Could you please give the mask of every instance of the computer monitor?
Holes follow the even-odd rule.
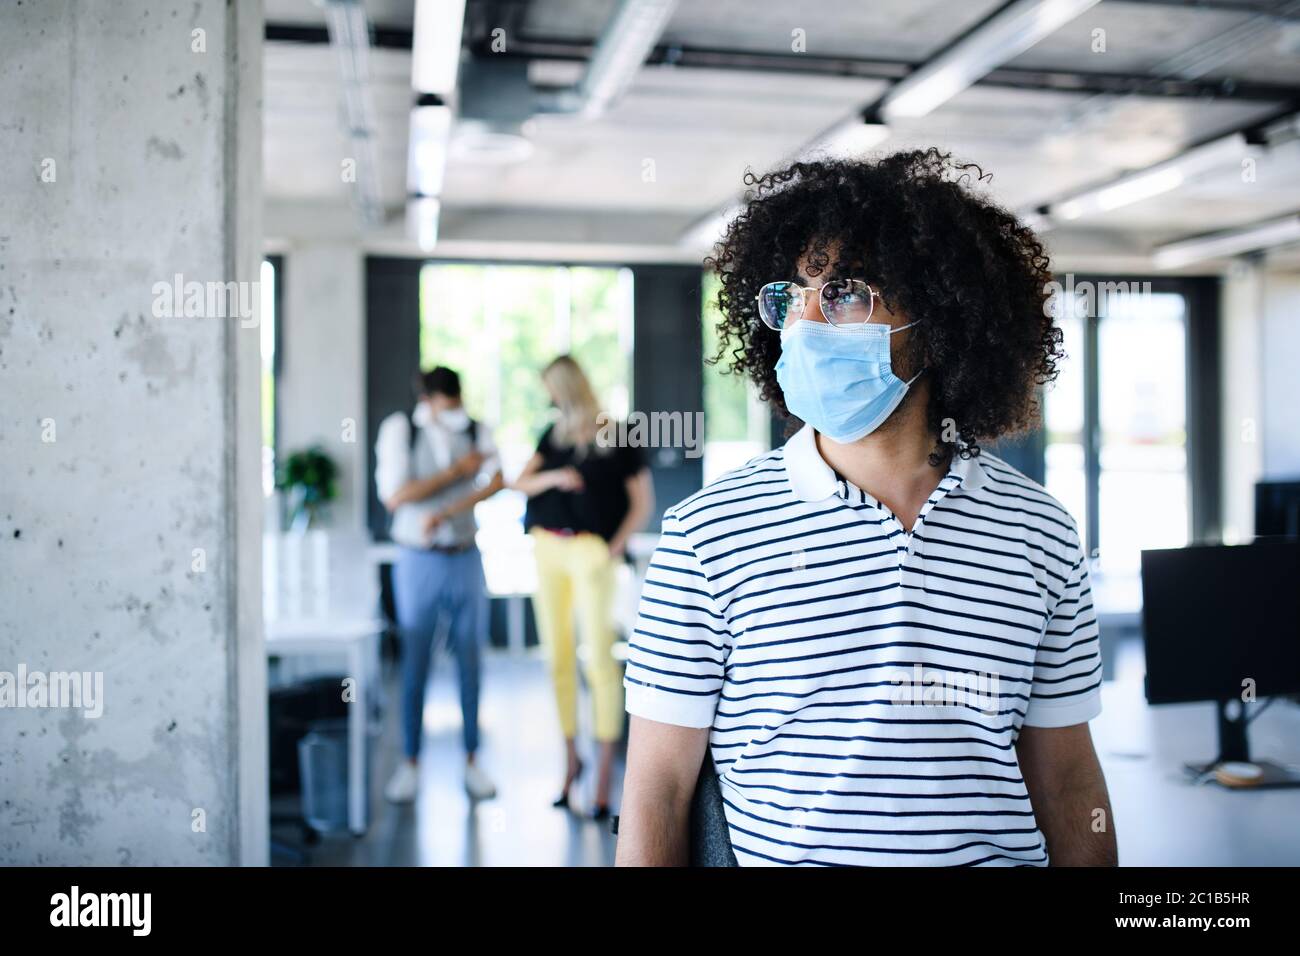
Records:
[[[1250,545],[1232,546],[1215,545],[1143,551],[1141,561],[1147,699],[1152,705],[1211,700],[1219,705],[1219,754],[1216,762],[1250,760],[1246,726],[1250,718],[1242,700],[1245,690],[1252,689],[1255,700],[1300,693],[1300,541],[1265,539]]]
[[[1262,481],[1255,485],[1255,536],[1260,537],[1277,536],[1300,540],[1300,479],[1284,481]]]
[[[1153,704],[1242,698],[1243,680],[1252,679],[1259,697],[1300,693],[1300,542],[1266,540],[1243,546],[1198,546],[1142,552],[1143,623],[1147,664],[1147,698]]]

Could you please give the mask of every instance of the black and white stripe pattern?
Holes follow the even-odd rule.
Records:
[[[1086,722],[1100,711],[1098,634],[1084,557],[1073,519],[1044,489],[993,456],[954,461],[908,535],[887,508],[833,473],[816,451],[813,431],[806,427],[784,446],[721,478],[669,510],[644,587],[625,680],[629,713],[665,723],[709,728],[736,855],[741,865],[1044,865],[1048,860],[1013,749],[1021,726],[1057,727]],[[946,697],[920,707],[898,702],[898,678],[919,673],[948,681],[981,674],[985,694]]]

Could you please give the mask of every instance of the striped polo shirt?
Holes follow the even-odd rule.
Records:
[[[1017,761],[1015,742],[1022,726],[1063,727],[1088,721],[1100,712],[1099,639],[1085,561],[1074,520],[1043,488],[992,455],[954,460],[908,534],[887,506],[837,475],[819,455],[812,428],[804,427],[781,448],[756,458],[668,510],[643,590],[625,678],[628,712],[662,723],[711,729],[710,742],[736,857],[741,865],[1046,865],[1047,854]]]

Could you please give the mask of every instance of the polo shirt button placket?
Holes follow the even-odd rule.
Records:
[[[907,571],[921,576],[922,580],[913,584],[923,587],[923,578],[924,572],[922,552],[920,546],[919,532],[930,507],[932,503],[927,503],[913,524],[911,533],[907,535],[907,549],[900,566],[900,586],[904,586],[904,572]]]
[[[894,525],[894,531],[891,535],[890,539],[895,548],[895,556],[897,571],[897,585],[902,588],[904,577],[904,573],[910,548],[910,537],[903,528],[898,518],[889,510],[882,507],[880,509]],[[907,543],[904,547],[899,547],[899,536]]]
[[[923,555],[913,534],[909,544],[908,551],[900,568],[900,587],[903,583],[903,571],[919,576],[920,580],[913,580],[912,585],[923,588],[924,570]]]

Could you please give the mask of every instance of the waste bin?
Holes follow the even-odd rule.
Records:
[[[299,765],[301,777],[302,815],[307,824],[319,832],[332,832],[345,829],[348,821],[348,721],[344,718],[312,721],[308,733],[298,742]]]

